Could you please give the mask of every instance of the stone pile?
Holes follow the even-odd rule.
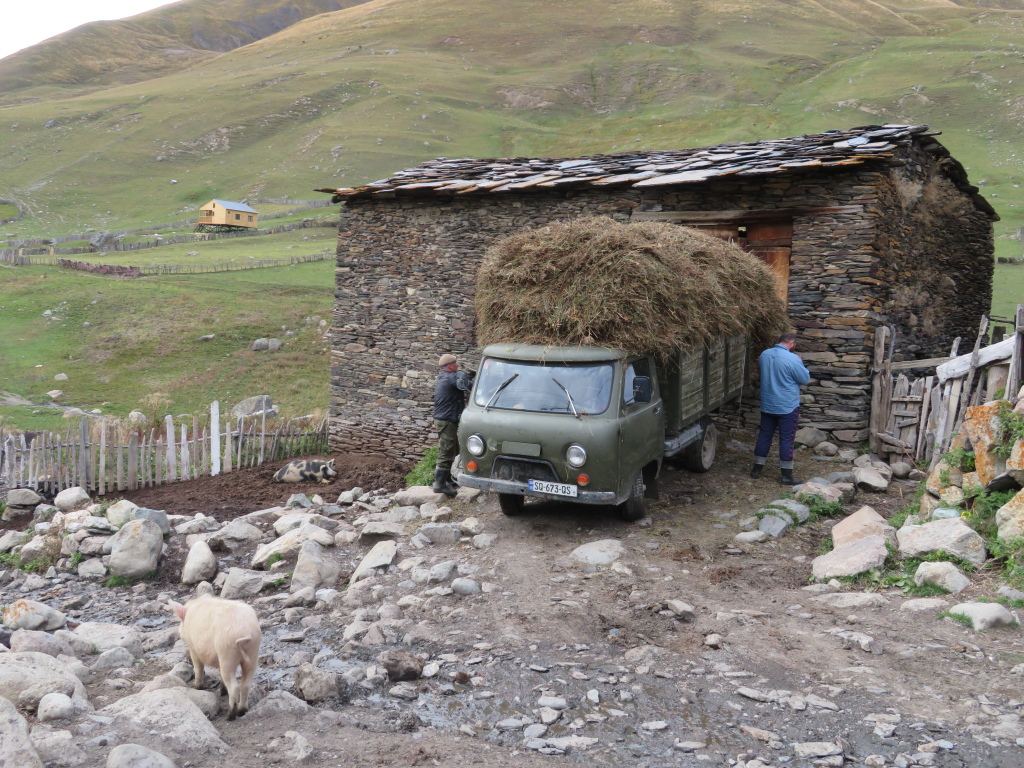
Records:
[[[29,491],[37,500],[34,507],[32,532],[9,531],[0,537],[0,551],[14,554],[22,566],[36,570],[73,571],[82,579],[97,580],[112,576],[133,581],[155,573],[164,550],[165,538],[170,532],[170,523],[166,512],[141,508],[129,501],[122,500],[110,505],[93,503],[87,492],[78,486],[59,492],[52,505],[40,504],[41,498]],[[20,488],[8,492],[19,501],[29,498]]]

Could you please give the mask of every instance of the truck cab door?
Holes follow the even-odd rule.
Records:
[[[622,395],[620,404],[619,457],[620,466],[619,471],[620,489],[629,489],[637,473],[652,462],[660,463],[664,449],[664,411],[654,365],[650,358],[639,358],[625,364]],[[644,376],[650,383],[650,402],[638,401],[639,393],[636,380]],[[652,496],[657,492],[654,484],[657,471],[644,475],[648,489],[645,495]]]

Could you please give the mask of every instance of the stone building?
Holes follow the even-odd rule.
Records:
[[[586,215],[606,215],[621,221],[655,220],[705,228],[762,256],[773,268],[812,377],[802,411],[802,423],[829,431],[839,441],[860,442],[867,437],[873,333],[878,325],[894,325],[903,354],[924,358],[945,355],[954,336],[970,336],[990,306],[995,212],[970,184],[964,169],[925,126],[871,126],[784,139],[670,151],[611,154],[569,159],[436,160],[360,188],[322,190],[341,202],[331,383],[331,437],[335,449],[379,452],[404,460],[415,460],[433,441],[430,412],[437,357],[450,350],[475,365],[473,296],[477,264],[492,240],[516,230]],[[734,423],[757,414],[756,388],[750,387],[740,410],[722,416]]]

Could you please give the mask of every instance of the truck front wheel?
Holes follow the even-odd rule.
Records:
[[[624,521],[629,522],[634,522],[643,518],[645,514],[643,472],[638,472],[633,482],[629,498],[619,506],[620,513]]]
[[[522,513],[524,506],[524,497],[513,494],[498,494],[499,505],[502,512],[507,516],[515,516]]]
[[[695,473],[704,473],[711,469],[716,455],[717,443],[717,429],[711,418],[703,417],[701,421],[701,434],[697,441],[683,450],[682,465],[688,470]]]

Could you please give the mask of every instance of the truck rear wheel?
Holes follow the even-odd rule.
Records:
[[[684,468],[695,473],[704,473],[711,469],[716,455],[717,445],[717,429],[711,418],[703,417],[700,422],[702,431],[699,439],[686,448],[683,453],[682,462]]]
[[[522,513],[524,506],[524,497],[513,494],[498,494],[499,505],[502,512],[507,516],[515,516]]]
[[[637,473],[632,485],[630,496],[626,501],[619,505],[619,511],[624,521],[629,522],[634,522],[643,518],[645,514],[643,471]]]

